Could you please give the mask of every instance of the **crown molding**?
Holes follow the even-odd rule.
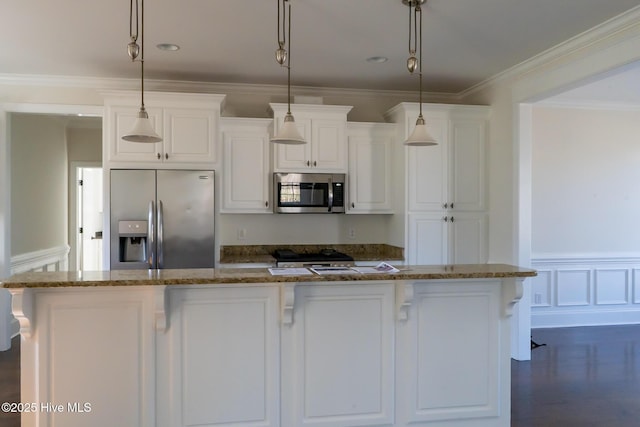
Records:
[[[625,34],[634,31],[640,33],[640,5],[629,10],[598,25],[528,59],[493,76],[458,93],[457,97],[461,99],[475,94],[502,82],[520,77],[533,72],[554,62],[558,62],[575,54],[580,51],[585,51],[592,47],[602,49],[603,42],[608,45],[615,44],[619,37],[625,38]]]
[[[575,100],[571,101],[553,100],[543,100],[536,103],[537,106],[548,108],[570,109],[593,110],[601,110],[625,112],[636,112],[640,111],[640,105],[634,104],[628,104],[611,102],[589,101],[579,101]]]
[[[33,75],[15,74],[0,74],[0,85],[75,88],[85,88],[99,91],[118,90],[139,90],[139,79],[109,78],[78,76]],[[286,94],[287,86],[283,85],[207,82],[145,79],[145,89],[151,91],[183,92],[190,93],[212,93],[230,95],[248,95],[279,96]],[[404,91],[338,88],[322,87],[292,86],[296,94],[310,96],[372,98],[410,98],[417,95],[415,91]],[[457,93],[425,92],[423,94],[427,99],[453,102],[458,100]]]

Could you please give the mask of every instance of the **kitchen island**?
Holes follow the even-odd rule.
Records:
[[[21,326],[21,407],[23,426],[278,426],[506,426],[510,425],[510,319],[512,307],[522,295],[522,280],[535,275],[533,270],[499,264],[480,265],[404,266],[397,273],[274,276],[266,269],[224,269],[24,273],[2,282],[12,295],[12,309]]]

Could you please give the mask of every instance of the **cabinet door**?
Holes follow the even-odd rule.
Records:
[[[282,407],[283,427],[316,427],[325,426],[338,427],[392,425],[394,420],[393,368],[394,340],[394,284],[384,282],[377,284],[358,285],[353,283],[346,285],[308,285],[296,287],[295,307],[293,315],[293,324],[282,330],[282,367]]]
[[[459,212],[450,214],[449,221],[449,226],[450,230],[449,235],[450,246],[449,261],[450,264],[481,264],[487,262],[487,251],[486,247],[487,237],[487,215],[483,213],[464,213]]]
[[[348,138],[349,165],[348,181],[349,179],[348,195],[349,201],[346,213],[393,213],[392,207],[391,184],[391,153],[392,135],[376,133],[374,129],[364,129],[356,134],[350,134]]]
[[[296,125],[300,133],[308,143],[297,145],[273,144],[274,154],[274,172],[298,172],[305,169],[311,168],[311,119],[301,118],[295,118]],[[276,124],[275,131],[276,135],[283,122],[283,118],[278,116],[275,120]]]
[[[450,129],[450,151],[451,167],[448,203],[453,203],[455,211],[480,211],[485,209],[485,171],[486,125],[484,119],[462,119],[452,118]]]
[[[270,184],[269,161],[269,138],[267,124],[247,125],[223,130],[223,148],[224,152],[222,213],[273,213],[269,195]]]
[[[435,211],[435,213],[413,214],[408,214],[408,231],[407,260],[410,265],[423,265],[448,264],[448,217]]]
[[[156,143],[143,143],[131,142],[123,140],[122,136],[130,132],[138,115],[139,106],[111,106],[107,108],[108,121],[105,127],[105,142],[110,146],[109,153],[109,161],[148,162],[159,163],[158,154],[162,152],[162,142]],[[161,136],[163,135],[163,121],[162,110],[158,108],[148,107],[146,109],[153,127],[157,133]]]
[[[504,374],[509,378],[508,347],[500,343],[508,329],[508,319],[501,319],[500,310],[501,286],[499,280],[489,281],[485,279],[476,281],[439,281],[418,282],[413,285],[413,297],[406,321],[398,328],[397,347],[397,385],[398,402],[404,402],[397,410],[397,425],[448,426],[509,426],[509,411],[502,407],[501,394],[508,394],[509,382],[500,380]]]
[[[446,118],[433,114],[424,118],[430,134],[438,141],[438,145],[425,147],[408,147],[408,183],[409,211],[430,211],[441,210],[447,201],[448,149],[448,122]]]
[[[212,164],[217,160],[216,145],[216,116],[212,110],[187,108],[164,108],[164,133],[165,137],[162,156],[165,162],[180,162]]]
[[[346,172],[347,161],[346,160],[346,122],[342,120],[318,119],[312,119],[312,126],[311,149],[311,166],[315,172]]]
[[[172,289],[169,294],[170,329],[158,339],[160,360],[158,364],[159,392],[157,421],[159,427],[216,426],[249,426],[280,427],[280,353],[278,303],[279,299],[279,287],[264,287],[222,288],[209,287],[184,289]]]

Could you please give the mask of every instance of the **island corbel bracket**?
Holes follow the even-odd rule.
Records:
[[[414,298],[414,285],[410,282],[400,281],[396,283],[395,293],[396,292],[396,313],[397,320],[402,321],[407,321],[409,317],[409,310]]]
[[[295,283],[283,283],[280,288],[281,310],[281,323],[284,325],[293,325],[293,314],[295,302]]]
[[[501,291],[502,297],[503,315],[510,318],[513,314],[513,309],[516,303],[522,298],[524,290],[523,289],[523,284],[524,278],[503,278]]]
[[[12,313],[19,323],[20,333],[24,338],[29,339],[31,338],[35,328],[34,309],[34,302],[33,291],[28,288],[23,289],[11,289],[10,291],[12,295]]]

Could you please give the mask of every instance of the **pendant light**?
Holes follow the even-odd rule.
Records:
[[[136,60],[139,54],[139,60],[141,67],[141,105],[132,130],[121,138],[127,141],[143,143],[154,143],[161,142],[162,138],[155,132],[146,112],[144,102],[144,0],[130,0],[130,37],[131,41],[128,45],[127,50],[132,62]],[[140,35],[141,41],[140,45],[137,44],[139,22],[140,24]],[[138,12],[139,8],[137,3],[140,3],[140,15]],[[134,11],[134,1],[135,3],[135,14]]]
[[[417,67],[419,76],[419,113],[414,130],[404,144],[411,146],[428,146],[437,145],[437,141],[428,133],[422,111],[422,5],[427,0],[402,0],[403,3],[409,6],[409,57],[407,61],[407,67],[410,73],[413,73]],[[419,57],[416,59],[416,43],[418,46]],[[413,46],[412,43],[412,20],[414,29],[413,36]],[[416,31],[419,31],[419,37],[416,37]]]
[[[291,85],[290,81],[291,69],[291,5],[290,0],[277,0],[278,8],[278,48],[275,55],[278,63],[287,69],[287,98],[288,106],[286,115],[285,115],[283,124],[276,135],[270,141],[274,143],[293,145],[300,144],[305,144],[306,142],[296,127],[294,118],[291,112]],[[288,43],[288,48],[285,50],[285,43]],[[285,23],[287,23],[288,27],[285,32]],[[284,5],[288,5],[288,14],[286,9]]]

